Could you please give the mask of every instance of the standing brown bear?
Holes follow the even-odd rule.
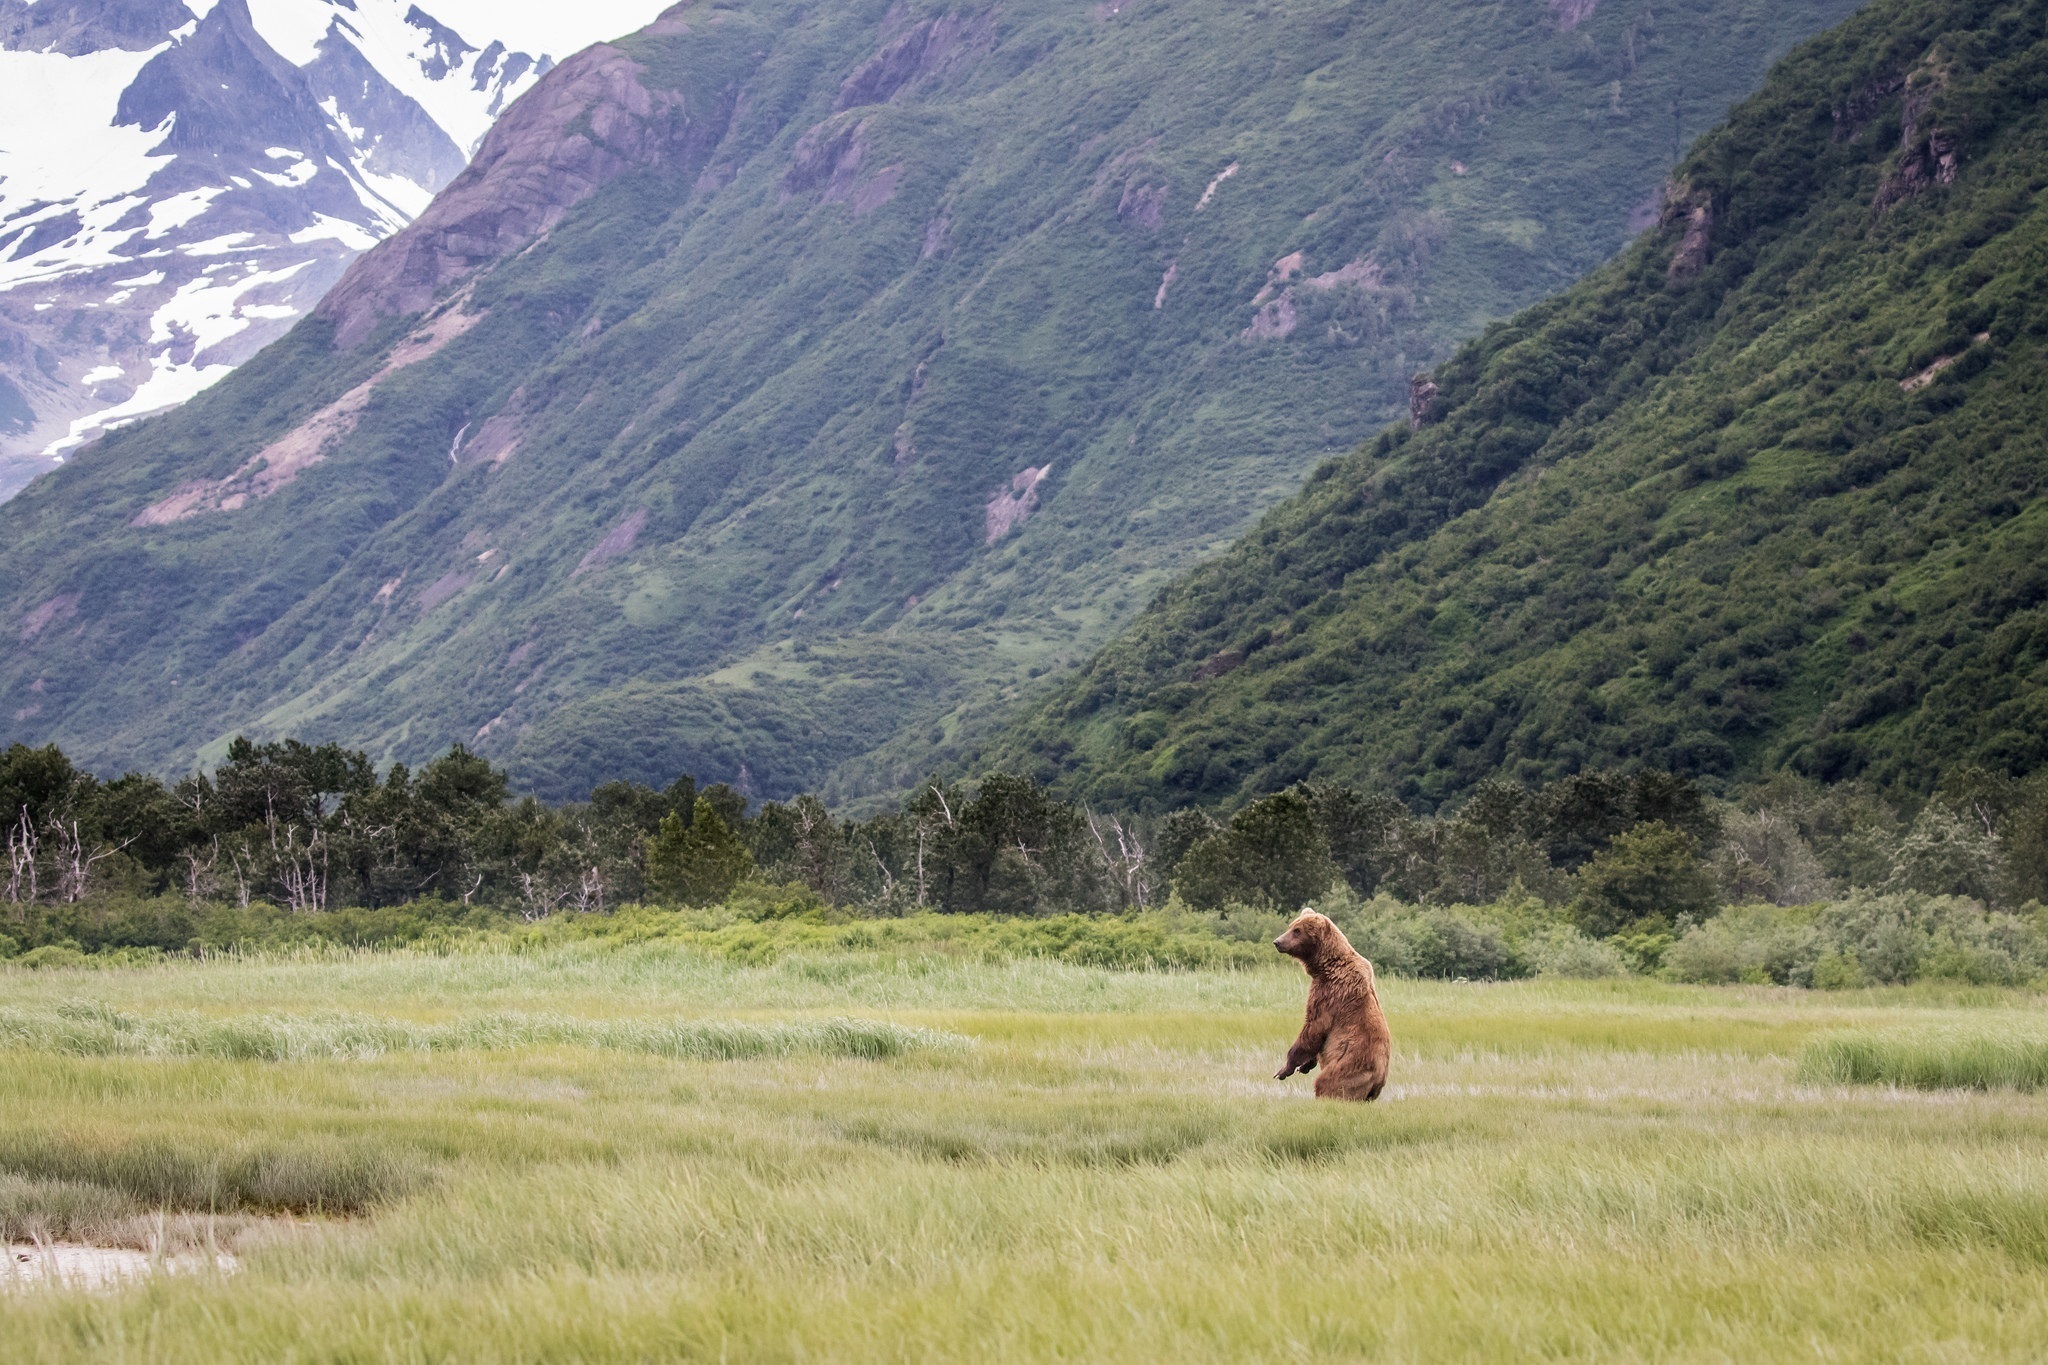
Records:
[[[1373,965],[1355,951],[1333,921],[1311,909],[1305,909],[1274,944],[1278,951],[1301,960],[1311,980],[1305,1023],[1275,1079],[1322,1068],[1313,1088],[1318,1097],[1363,1101],[1377,1099],[1387,1079],[1391,1052],[1391,1034],[1376,993]]]

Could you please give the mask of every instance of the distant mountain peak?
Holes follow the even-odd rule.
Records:
[[[230,372],[312,307],[359,253],[404,226],[458,175],[497,117],[556,63],[550,55],[516,51],[490,33],[465,34],[406,0],[0,0],[0,500],[104,430],[184,401]]]

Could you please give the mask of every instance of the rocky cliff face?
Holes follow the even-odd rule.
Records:
[[[617,47],[598,45],[569,60],[494,126],[470,165],[415,223],[359,260],[323,302],[318,313],[335,324],[335,344],[344,350],[360,343],[380,319],[420,312],[452,281],[530,244],[601,187],[629,171],[679,168],[705,157],[724,135],[731,101],[704,120],[691,119],[674,91],[649,91],[640,65]]]
[[[484,129],[553,63],[478,34],[480,47],[406,0],[267,0],[185,4],[171,0],[0,0],[0,500],[107,429],[181,402],[219,380],[282,333],[328,291],[356,256],[409,221],[460,174]]]

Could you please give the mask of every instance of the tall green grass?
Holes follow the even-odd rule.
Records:
[[[2048,1036],[2035,1034],[1939,1031],[1935,1032],[1845,1033],[1813,1040],[1802,1052],[1799,1065],[1800,1078],[1823,1083],[1886,1085],[1925,1090],[1957,1089],[2038,1091],[2048,1087]]]
[[[1270,1075],[1300,1021],[1304,984],[1296,968],[1134,973],[1064,963],[845,952],[746,964],[645,944],[543,946],[529,953],[374,953],[212,961],[10,978],[6,1018],[41,1029],[0,1050],[0,1232],[152,1245],[159,1213],[189,1240],[217,1234],[244,1262],[232,1279],[176,1278],[114,1294],[0,1297],[0,1357],[30,1361],[506,1360],[1119,1361],[1595,1359],[2029,1359],[2048,1332],[2048,1097],[2009,1090],[1924,1097],[1798,1082],[1802,1047],[1841,1032],[2028,1033],[2040,999],[2000,989],[1821,993],[1639,981],[1382,982],[1397,1041],[1391,1087],[1376,1106],[1327,1105]],[[858,1014],[939,1040],[882,1057],[806,1044],[731,1060],[589,1041],[679,1015],[769,1038]],[[233,1024],[264,1049],[188,1048],[209,1024]],[[269,1031],[279,1020],[300,1032],[290,1061]]]

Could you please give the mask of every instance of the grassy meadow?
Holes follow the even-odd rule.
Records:
[[[0,971],[0,1216],[9,1240],[214,1244],[240,1254],[240,1274],[172,1276],[111,1293],[0,1292],[0,1337],[9,1360],[1180,1359],[1490,1358],[2036,1358],[2048,1334],[2048,1096],[2021,1071],[1881,1075],[1906,1039],[1979,1043],[2048,1038],[2040,995],[1951,985],[1833,993],[1651,982],[1382,983],[1397,1033],[1397,1068],[1384,1103],[1338,1108],[1269,1078],[1298,1021],[1304,982],[1288,965],[1164,972],[925,952],[803,951],[752,964],[675,943],[552,943],[460,951],[311,952],[95,970]],[[1844,1038],[1873,1073],[1837,1076]]]

